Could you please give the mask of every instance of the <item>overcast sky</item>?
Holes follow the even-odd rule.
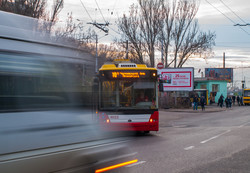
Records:
[[[246,68],[242,69],[242,67],[250,66],[250,26],[233,26],[236,24],[241,24],[250,23],[250,4],[249,0],[200,0],[199,10],[196,16],[203,31],[215,31],[217,36],[216,40],[216,44],[213,50],[214,54],[213,58],[206,61],[204,60],[197,61],[197,66],[194,68],[207,67],[222,67],[222,56],[224,51],[226,55],[226,67],[230,67],[235,68],[234,73],[236,85],[238,85],[244,77],[248,82],[247,84],[250,88],[250,68]],[[73,12],[73,16],[75,19],[79,19],[85,23],[86,30],[90,25],[86,24],[88,22],[95,21],[102,23],[104,23],[104,19],[111,23],[108,36],[102,37],[106,34],[101,31],[96,30],[100,38],[99,43],[105,43],[112,42],[117,35],[118,30],[116,26],[115,21],[125,13],[129,11],[129,6],[134,3],[138,3],[136,0],[127,0],[123,1],[119,0],[65,0],[64,7],[60,15],[65,17],[68,12]],[[84,6],[80,3],[84,3]],[[190,61],[187,65],[190,65]]]

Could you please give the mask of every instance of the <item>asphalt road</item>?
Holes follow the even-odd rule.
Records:
[[[137,153],[138,163],[126,167],[127,172],[140,173],[205,173],[203,172],[212,173],[220,172],[225,173],[241,173],[250,172],[250,106],[244,106],[240,107],[236,106],[231,109],[227,109],[219,112],[200,112],[192,113],[192,111],[186,112],[178,112],[160,111],[160,128],[159,132],[152,132],[146,135],[137,135],[131,142],[130,148]]]

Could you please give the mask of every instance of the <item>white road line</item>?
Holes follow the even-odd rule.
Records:
[[[227,130],[227,131],[220,134],[212,137],[206,140],[199,142],[202,144],[203,144],[217,138],[225,134],[230,132],[232,130]]]
[[[147,161],[140,161],[138,162],[137,162],[133,164],[126,166],[124,167],[130,167],[134,166],[145,163]]]
[[[248,123],[245,123],[237,127],[237,128],[241,128],[245,126],[250,123],[250,122],[246,122]]]
[[[190,150],[194,148],[194,146],[191,146],[184,148],[184,150]]]

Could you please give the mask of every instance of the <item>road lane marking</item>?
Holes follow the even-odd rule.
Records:
[[[147,161],[141,161],[127,166],[124,167],[130,167],[134,166],[145,163]]]
[[[191,146],[184,148],[184,150],[190,150],[194,148],[194,146]]]
[[[250,122],[246,122],[248,123],[245,123],[237,127],[237,128],[241,128],[245,126],[250,123]]]
[[[206,140],[199,142],[202,144],[203,144],[217,138],[225,134],[230,132],[232,130],[227,130],[227,131],[220,134],[212,137]]]

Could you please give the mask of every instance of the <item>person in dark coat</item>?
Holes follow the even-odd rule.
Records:
[[[231,108],[232,106],[232,98],[230,96],[228,99],[228,107]]]
[[[200,100],[200,104],[201,104],[202,111],[205,111],[205,105],[206,101],[203,95]]]
[[[234,94],[232,97],[232,102],[234,106],[235,104],[235,100],[236,98]]]
[[[221,95],[218,102],[221,108],[223,107],[223,103],[224,97],[225,96]]]
[[[237,103],[239,107],[240,105],[240,97],[238,95],[236,99],[237,99]]]
[[[232,101],[231,97],[227,96],[226,100],[225,98],[226,108],[231,108]]]
[[[195,97],[193,99],[193,110],[197,110],[198,104],[198,98],[196,94]]]
[[[240,97],[240,105],[243,106],[243,97]]]
[[[225,100],[226,108],[228,108],[228,98],[227,96]]]

